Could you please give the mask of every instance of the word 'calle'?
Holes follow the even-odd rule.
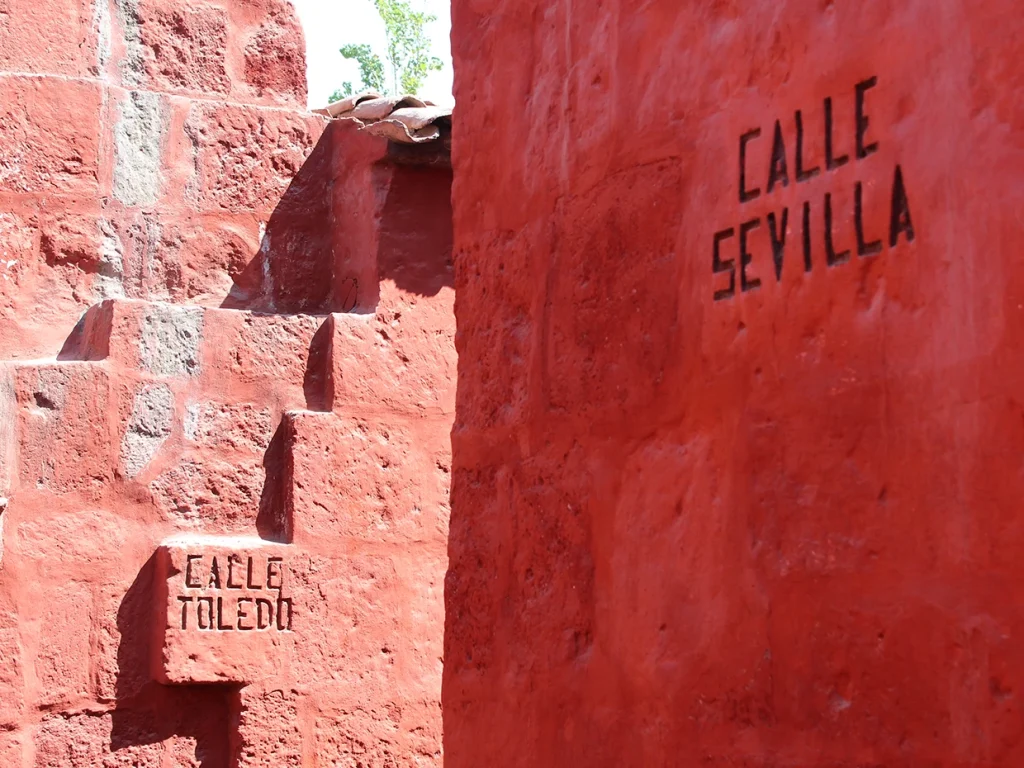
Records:
[[[775,121],[770,158],[763,193],[769,195],[778,188],[809,181],[822,173],[822,164],[826,172],[833,172],[850,162],[850,154],[836,154],[832,98],[824,98],[824,162],[810,167],[805,156],[803,115],[798,109],[794,114],[795,131],[793,151],[789,153],[780,120]],[[721,257],[725,242],[736,237],[740,290],[746,292],[760,287],[762,280],[748,276],[747,270],[753,259],[749,246],[750,234],[762,226],[762,218],[754,217],[740,224],[716,232],[713,237],[713,276],[728,274],[728,286],[715,289],[714,300],[718,301],[734,297],[736,292],[736,259]],[[902,234],[911,243],[915,236],[901,166],[895,165],[891,187],[887,239],[890,248],[896,247]],[[866,93],[877,85],[877,77],[872,77],[855,85],[854,119],[855,137],[855,159],[858,164],[878,152],[879,142],[870,142],[868,136],[870,121],[866,111]],[[790,209],[786,206],[779,213],[771,212],[765,216],[776,280],[781,282],[790,223]],[[853,192],[853,218],[858,257],[869,257],[882,253],[883,240],[867,236],[864,218],[864,184],[857,180]],[[748,151],[751,145],[761,138],[761,128],[754,128],[739,137],[739,201],[742,206],[762,196],[762,187],[755,186],[748,168]],[[825,193],[821,206],[822,234],[827,267],[834,267],[850,260],[851,249],[837,251],[833,223],[835,216],[832,193]],[[800,247],[804,272],[812,271],[812,207],[810,201],[804,201],[800,213],[801,232]],[[793,157],[792,176],[789,161]]]
[[[193,627],[205,631],[292,631],[292,599],[282,595],[284,574],[283,558],[271,556],[264,559],[234,555],[206,557],[202,555],[189,554],[186,559],[184,586],[186,594],[178,595],[177,599],[181,605],[181,630],[188,630]],[[203,594],[187,594],[195,591]],[[188,621],[194,615],[194,622]]]

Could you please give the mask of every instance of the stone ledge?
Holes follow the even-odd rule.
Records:
[[[301,614],[293,603],[291,557],[294,548],[251,537],[219,537],[195,535],[178,537],[164,541],[157,553],[155,590],[156,630],[159,636],[153,660],[155,678],[167,684],[227,683],[244,684],[276,675],[291,655]]]

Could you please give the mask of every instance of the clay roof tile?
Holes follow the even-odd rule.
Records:
[[[440,107],[411,95],[395,97],[386,97],[376,92],[370,91],[348,97],[315,112],[336,119],[355,119],[363,130],[398,143],[417,144],[433,141],[441,136],[440,125],[451,120],[452,107]]]

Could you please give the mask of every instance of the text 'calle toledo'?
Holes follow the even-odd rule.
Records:
[[[292,630],[292,598],[284,596],[284,566],[282,557],[232,554],[218,557],[199,554],[187,554],[183,581],[184,593],[175,597],[181,606],[180,629],[221,632],[228,631],[250,632],[275,631],[287,632]]]
[[[852,147],[837,147],[836,115],[831,97],[823,99],[823,151],[813,159],[807,153],[803,113],[797,109],[789,135],[777,119],[770,139],[757,127],[739,136],[739,163],[738,196],[741,207],[793,184],[799,185],[853,163],[857,170],[852,192],[852,231],[839,231],[837,225],[851,210],[838,211],[831,192],[825,192],[821,199],[807,199],[795,210],[785,207],[715,232],[713,239],[713,273],[715,302],[734,298],[738,288],[743,293],[760,288],[762,281],[750,268],[756,254],[750,250],[751,234],[765,226],[768,236],[768,248],[776,282],[781,282],[784,269],[798,269],[807,274],[824,255],[825,267],[832,268],[851,261],[853,248],[861,259],[881,254],[884,241],[893,249],[903,240],[911,243],[915,237],[908,197],[901,167],[895,164],[888,182],[873,189],[873,195],[883,189],[887,197],[884,216],[865,221],[865,186],[860,169],[870,170],[871,158],[880,147],[872,138],[867,96],[879,84],[876,76],[855,84],[852,115],[848,115],[854,129]],[[758,157],[768,161],[764,164],[757,162]]]

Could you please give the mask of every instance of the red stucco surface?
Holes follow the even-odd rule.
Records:
[[[0,768],[229,768],[434,766],[441,764],[440,678],[454,374],[450,170],[392,164],[384,142],[306,112],[302,38],[291,5],[275,0],[188,3],[153,0],[0,2]]]
[[[447,766],[1016,766],[1024,764],[1022,563],[1024,276],[1019,257],[1024,199],[1024,18],[1014,2],[681,2],[608,3],[460,0],[453,5],[456,79],[455,245],[459,366],[443,697]],[[740,138],[749,134],[745,154],[745,200],[741,200]],[[808,203],[810,270],[804,261],[804,203]]]

